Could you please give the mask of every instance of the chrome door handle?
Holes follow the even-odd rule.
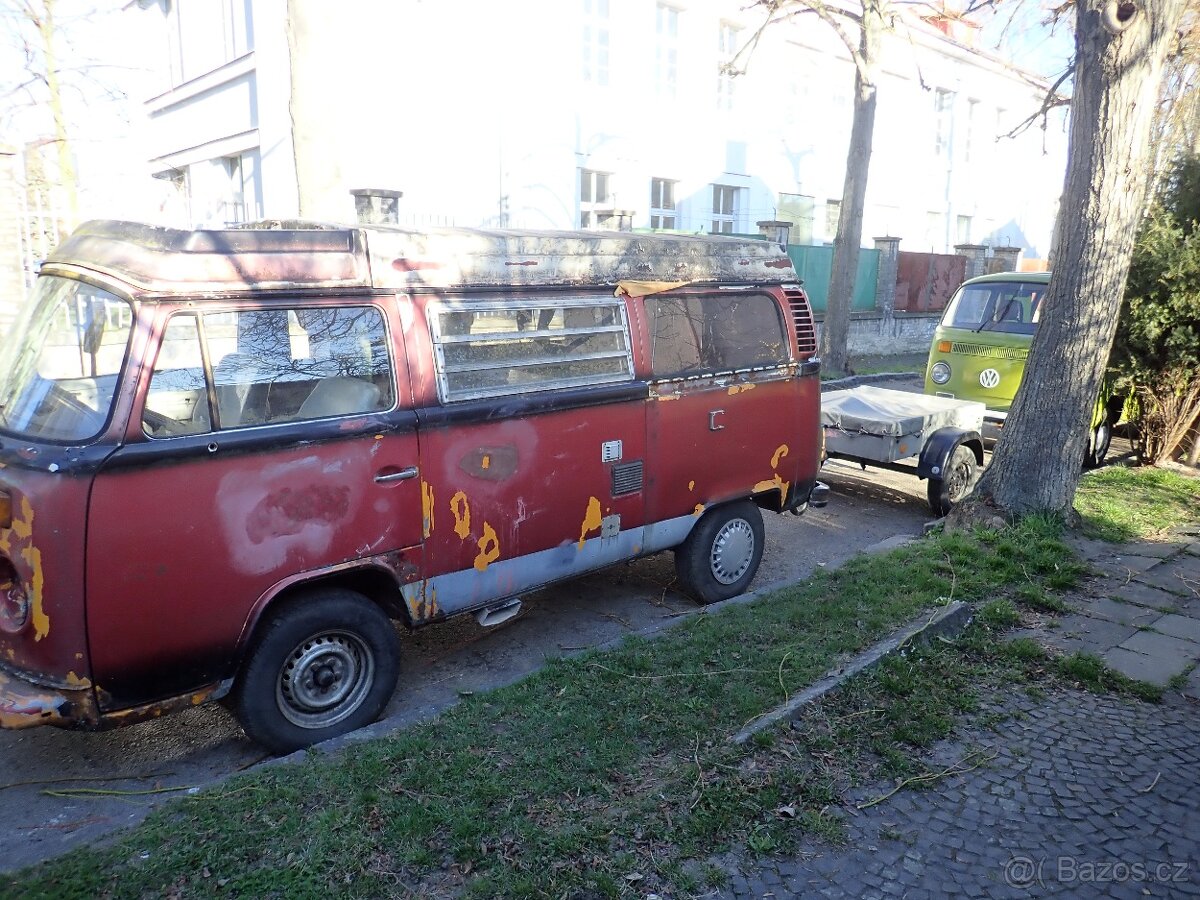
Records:
[[[710,411],[709,416],[709,427],[710,431],[716,431],[723,430],[726,426],[717,424],[716,420],[717,416],[723,416],[725,412],[722,408],[717,410]]]
[[[392,473],[386,474],[375,474],[374,479],[375,483],[382,484],[394,483],[414,478],[418,475],[419,471],[418,467],[411,466]]]

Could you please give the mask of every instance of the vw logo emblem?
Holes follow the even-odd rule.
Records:
[[[987,368],[980,373],[979,378],[979,382],[982,387],[989,389],[993,389],[997,387],[1000,382],[1000,374],[995,368]]]

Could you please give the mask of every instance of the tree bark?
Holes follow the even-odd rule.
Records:
[[[1090,430],[1091,417],[1112,341],[1152,162],[1148,141],[1165,60],[1186,0],[1083,0],[1077,3],[1076,56],[1071,132],[1056,263],[1022,383],[990,463],[976,490],[975,502],[963,504],[952,518],[969,523],[980,501],[1010,518],[1044,510],[1073,519],[1072,505]]]
[[[848,363],[847,346],[851,306],[855,287],[862,232],[862,224],[872,147],[877,98],[876,74],[882,37],[886,27],[878,0],[865,0],[861,22],[859,50],[856,66],[853,118],[839,222],[835,239],[831,278],[821,333],[820,353],[824,367],[832,371],[846,372]]]
[[[77,180],[69,142],[56,57],[54,13],[55,0],[43,0],[42,15],[36,22],[42,43],[49,105],[53,120],[58,162],[58,182],[67,199],[69,219],[64,231],[71,231],[78,223],[78,195]]]

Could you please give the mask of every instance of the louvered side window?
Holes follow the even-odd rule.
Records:
[[[789,304],[797,336],[797,352],[799,357],[808,357],[816,352],[817,346],[815,327],[811,307],[807,297],[803,290],[797,286],[789,286],[784,288],[784,292]]]

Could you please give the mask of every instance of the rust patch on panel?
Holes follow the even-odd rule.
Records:
[[[508,479],[517,471],[519,458],[515,446],[500,446],[498,447],[481,447],[468,452],[459,462],[459,468],[468,475],[498,482]]]
[[[602,512],[599,500],[595,497],[590,497],[587,510],[581,526],[581,531],[578,543],[578,548],[582,550],[588,533],[600,529],[602,525]]]
[[[34,514],[28,498],[22,496],[19,511],[13,517],[10,527],[0,540],[0,552],[10,557],[17,557],[28,566],[29,583],[26,589],[30,606],[30,616],[34,629],[34,641],[40,641],[50,633],[50,620],[43,607],[44,578],[41,552],[33,543],[33,528]]]
[[[490,524],[485,521],[483,527],[483,536],[478,540],[479,553],[474,561],[474,568],[481,572],[485,571],[492,562],[499,558],[501,552],[497,534]]]
[[[464,492],[460,490],[450,499],[450,509],[455,521],[454,530],[459,537],[465,540],[470,533],[470,512],[469,503]]]
[[[422,500],[423,524],[423,535],[426,539],[430,537],[435,527],[435,502],[433,486],[422,480],[421,486]]]

